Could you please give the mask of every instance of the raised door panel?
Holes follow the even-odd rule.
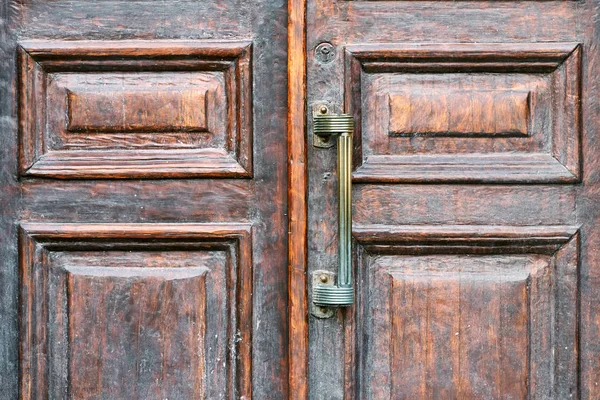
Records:
[[[249,225],[205,224],[116,224],[111,226],[91,224],[27,224],[21,228],[21,296],[22,321],[21,398],[89,399],[112,398],[230,398],[250,395],[251,294],[252,290],[251,230]]]
[[[346,46],[345,59],[346,66],[345,93],[346,110],[354,115],[357,125],[356,168],[354,179],[358,182],[576,182],[580,179],[580,49],[575,43],[527,44],[432,44],[422,45],[400,44],[354,45]]]
[[[25,41],[20,43],[19,58],[21,73],[19,83],[20,97],[20,169],[22,175],[61,178],[122,178],[223,177],[246,178],[252,176],[252,118],[251,43],[247,41],[163,41],[141,41]]]
[[[531,227],[483,226],[373,226],[355,226],[357,245],[357,313],[350,329],[354,331],[346,356],[347,373],[351,383],[345,396],[372,399],[458,398],[531,399],[568,398],[577,388],[577,318],[579,241],[576,227],[562,226]]]

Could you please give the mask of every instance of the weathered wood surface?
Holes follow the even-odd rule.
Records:
[[[309,399],[437,399],[441,398],[498,399],[599,399],[600,310],[596,300],[600,293],[598,151],[600,112],[596,91],[598,75],[598,2],[484,1],[479,2],[351,1],[308,0],[307,8],[307,105],[326,100],[342,107],[356,119],[354,163],[354,244],[357,306],[337,313],[333,320],[309,319]],[[308,271],[337,268],[335,150],[309,147]],[[322,43],[331,43],[336,55],[318,58],[314,50]]]
[[[596,301],[600,292],[600,231],[598,131],[600,111],[597,95],[599,22],[597,1],[456,2],[289,0],[194,2],[175,0],[166,3],[68,0],[53,1],[2,2],[0,36],[0,210],[0,398],[66,398],[70,394],[79,398],[217,397],[294,398],[599,398],[600,311]],[[335,102],[356,116],[354,204],[357,306],[324,321],[307,317],[306,271],[335,268],[337,245],[335,150],[314,149],[305,139],[305,102]],[[313,49],[327,41],[337,50],[332,63],[317,63]],[[186,92],[203,110],[191,116]],[[135,369],[137,379],[123,378]]]
[[[19,84],[20,170],[23,175],[59,178],[123,178],[216,177],[252,177],[252,41],[182,41],[174,40],[137,41],[133,40],[80,42],[37,40],[19,42]]]
[[[31,223],[21,223],[21,353],[21,398],[131,398],[168,397],[189,399],[248,397],[252,395],[251,345],[252,333],[252,224],[87,224]]]
[[[0,78],[0,210],[0,399],[84,398],[101,399],[288,398],[287,150],[287,49],[287,2],[279,0],[199,2],[173,0],[167,3],[106,1],[99,3],[77,0],[53,1],[4,1],[0,7],[0,44],[2,51]]]

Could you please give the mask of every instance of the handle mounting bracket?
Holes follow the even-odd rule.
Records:
[[[317,117],[325,115],[340,114],[342,109],[337,105],[325,101],[321,101],[313,104],[311,108],[312,112],[312,122],[311,126],[313,127],[313,146],[320,148],[332,148],[335,144],[334,138],[329,135],[325,135],[316,132],[314,126],[314,122]]]

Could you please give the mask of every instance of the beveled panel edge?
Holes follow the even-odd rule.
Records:
[[[521,183],[574,183],[579,182],[579,177],[571,172],[568,168],[550,154],[540,153],[499,153],[498,155],[492,154],[460,154],[416,155],[369,156],[353,171],[353,181],[361,183]]]
[[[582,44],[575,42],[544,42],[540,43],[391,43],[351,44],[346,46],[344,52],[344,99],[345,111],[353,115],[355,120],[354,163],[355,172],[352,177],[356,182],[373,183],[521,183],[525,184],[546,183],[580,183],[582,178],[581,143],[581,72]],[[421,175],[427,171],[411,168],[395,171],[389,166],[412,163],[421,156],[404,156],[400,155],[384,156],[376,155],[363,159],[362,146],[361,73],[397,73],[503,72],[554,73],[564,64],[565,72],[561,77],[570,102],[567,112],[574,120],[572,124],[560,118],[552,133],[553,148],[546,154],[518,154],[504,153],[470,154],[466,158],[489,166],[484,176],[478,177],[472,174],[477,171],[470,163],[451,162],[450,168],[441,167],[436,175],[427,176]],[[501,165],[507,161],[514,168],[514,162],[520,157],[525,157],[516,170],[494,171],[494,163]],[[559,148],[556,143],[562,140],[567,148]],[[463,165],[466,173],[456,174]],[[532,166],[541,168],[541,172],[532,170]],[[572,140],[561,137],[570,133]],[[440,153],[441,157],[453,155]],[[438,155],[425,156],[432,159]]]
[[[253,178],[253,132],[252,41],[246,40],[221,41],[215,40],[152,40],[98,41],[26,40],[17,44],[18,65],[19,175],[24,177],[33,176],[61,179],[81,179],[102,178],[128,179],[129,170],[114,174],[130,157],[112,157],[90,166],[94,171],[87,174],[83,171],[74,171],[67,167],[63,172],[57,165],[65,159],[59,157],[53,161],[54,152],[46,152],[43,134],[46,118],[45,94],[46,86],[45,77],[48,72],[149,71],[162,71],[166,69],[173,71],[224,71],[229,94],[233,100],[228,102],[228,115],[235,120],[228,131],[224,154],[215,165],[212,159],[197,158],[191,166],[184,161],[173,169],[166,167],[156,170],[153,165],[132,175],[131,179],[182,178]],[[179,152],[166,150],[167,157],[177,157]],[[42,157],[46,157],[45,162],[33,168]],[[90,150],[88,156],[94,157],[98,153]],[[214,151],[219,149],[200,149]],[[232,160],[237,166],[231,165]],[[35,103],[42,105],[35,107]]]
[[[561,335],[552,335],[553,358],[550,362],[555,367],[554,374],[562,374],[549,382],[546,376],[531,376],[532,380],[536,381],[534,397],[551,393],[557,398],[576,396],[579,391],[579,341],[578,336],[580,279],[579,274],[580,252],[580,225],[546,225],[524,226],[500,225],[409,225],[355,224],[352,230],[356,244],[354,251],[357,279],[362,282],[364,277],[364,263],[373,257],[389,255],[449,255],[482,254],[502,255],[515,254],[544,254],[551,257],[550,265],[561,283],[553,286],[552,298],[562,293],[575,309],[566,308],[555,314],[554,318]],[[357,301],[355,308],[347,317],[346,336],[351,338],[346,345],[345,395],[349,398],[360,397],[366,387],[362,379],[365,355],[361,344],[365,310],[369,292],[358,291],[356,295]]]
[[[144,57],[162,57],[168,59],[173,59],[190,56],[212,57],[217,60],[225,58],[235,59],[242,56],[251,49],[252,42],[248,40],[180,40],[176,39],[144,40],[122,40],[116,41],[104,40],[25,40],[19,42],[18,46],[38,62],[50,61],[54,57],[70,58],[85,57],[107,58],[114,57],[118,58],[129,57],[135,58]]]
[[[539,254],[554,254],[580,231],[578,225],[520,226],[494,225],[355,225],[353,227],[353,236],[359,245],[368,252],[379,254],[410,254],[424,252],[439,254],[446,252],[457,253],[483,253],[510,254],[528,252]]]
[[[253,226],[249,223],[119,223],[112,224],[94,223],[53,223],[22,221],[19,224],[19,259],[20,287],[19,292],[20,322],[19,353],[20,367],[19,371],[20,391],[20,399],[27,399],[41,397],[47,392],[47,357],[41,349],[33,350],[35,339],[38,334],[46,335],[45,327],[34,327],[34,313],[32,309],[32,302],[40,288],[36,283],[32,268],[37,258],[47,259],[42,254],[47,250],[55,249],[65,251],[70,249],[93,248],[108,249],[137,243],[144,249],[163,246],[166,242],[177,247],[228,251],[237,272],[235,288],[236,302],[237,307],[232,307],[235,313],[233,319],[236,323],[230,341],[238,346],[234,349],[228,346],[228,351],[236,355],[230,357],[231,376],[237,378],[233,383],[234,397],[252,397],[252,360],[251,356],[252,336],[252,289],[253,285],[252,236]],[[44,373],[32,375],[37,369],[39,363]],[[40,295],[45,296],[46,284],[40,285],[44,292]]]
[[[250,178],[251,176],[231,155],[224,151],[215,151],[211,149],[205,149],[191,150],[184,149],[166,152],[149,150],[134,155],[127,151],[112,150],[97,154],[85,151],[56,151],[49,155],[42,156],[24,175],[60,179],[124,179],[181,178],[201,176],[207,178]]]
[[[388,43],[354,44],[347,45],[345,49],[346,57],[356,58],[367,72],[450,72],[454,71],[475,72],[479,71],[516,72],[522,71],[531,72],[551,72],[558,68],[581,44],[574,42],[543,42],[541,43],[425,43],[421,44],[407,43]]]

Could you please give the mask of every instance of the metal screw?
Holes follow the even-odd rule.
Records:
[[[325,64],[332,62],[335,58],[335,48],[329,43],[325,42],[318,45],[315,49],[315,57],[318,62]]]
[[[323,283],[327,283],[329,278],[328,277],[326,274],[321,274],[319,277],[320,281]]]
[[[328,112],[328,108],[325,106],[321,106],[320,111],[321,114],[326,114]]]

